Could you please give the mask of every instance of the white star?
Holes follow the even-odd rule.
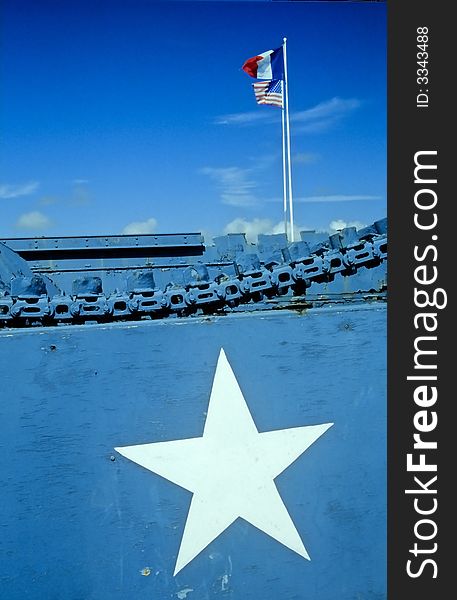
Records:
[[[221,349],[214,378],[204,430],[203,437],[115,448],[121,455],[193,493],[175,568],[174,576],[180,571],[239,517],[244,519],[282,544],[309,560],[309,556],[273,480],[293,462],[334,423],[292,428],[259,433],[256,427],[237,381],[223,349]]]

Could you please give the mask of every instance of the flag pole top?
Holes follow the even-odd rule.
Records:
[[[283,42],[286,43],[287,42],[287,38],[285,37],[283,37]]]

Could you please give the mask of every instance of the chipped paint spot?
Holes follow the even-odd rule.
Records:
[[[179,600],[184,600],[186,599],[188,594],[194,591],[193,588],[185,588],[177,592],[177,594],[176,594]]]
[[[141,575],[145,576],[149,576],[151,573],[151,569],[149,567],[145,567],[140,571]]]
[[[226,574],[224,574],[221,579],[221,591],[225,591],[228,589],[229,585],[229,576]]]

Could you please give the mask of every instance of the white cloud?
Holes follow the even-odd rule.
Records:
[[[47,206],[59,203],[59,199],[53,196],[44,196],[39,199],[39,200],[38,204],[42,206]]]
[[[303,111],[295,112],[291,114],[291,121],[294,125],[294,133],[319,133],[327,130],[347,115],[360,107],[362,103],[357,99],[344,99],[337,97],[332,98],[332,99],[322,102],[311,108]]]
[[[368,201],[381,200],[382,196],[360,194],[356,195],[335,194],[333,195],[307,196],[303,197],[294,198],[294,201],[301,203],[319,203],[336,202],[359,201]]]
[[[51,220],[44,214],[38,211],[33,211],[26,213],[22,214],[18,219],[16,223],[16,227],[20,229],[24,229],[34,231],[42,231],[48,229],[52,224]]]
[[[356,229],[360,229],[366,227],[366,224],[359,221],[346,221],[342,219],[338,219],[331,221],[327,229],[332,233],[347,227],[356,227]]]
[[[332,195],[301,196],[294,196],[294,203],[332,203],[358,201],[378,201],[384,198],[381,196],[365,194],[334,194]],[[283,198],[275,197],[271,197],[265,200],[266,202],[277,203],[281,202]]]
[[[158,223],[156,219],[152,217],[144,221],[140,221],[132,222],[125,226],[122,233],[127,235],[146,234],[150,234],[155,232],[157,228]]]
[[[268,110],[262,111],[252,111],[240,113],[234,113],[216,117],[213,123],[220,125],[248,125],[276,120],[279,116],[276,111],[272,113]]]
[[[232,233],[245,233],[248,242],[255,243],[259,234],[273,234],[284,233],[284,222],[282,221],[275,224],[274,222],[267,218],[255,218],[251,220],[248,220],[244,218],[236,218],[225,226],[224,231],[225,234]],[[294,225],[294,237],[296,241],[300,239],[299,231],[310,228]]]
[[[247,241],[251,243],[256,243],[259,234],[273,234],[284,233],[284,222],[282,221],[275,223],[270,219],[266,218],[255,218],[251,220],[239,217],[227,224],[224,228],[224,234],[233,233],[245,233]],[[367,225],[359,221],[348,221],[341,219],[336,219],[331,221],[327,228],[319,232],[332,234],[339,230],[349,227],[356,227],[356,229],[361,229]],[[313,231],[317,228],[310,226],[294,224],[294,241],[301,240],[300,231]]]
[[[71,182],[72,184],[77,185],[83,185],[89,183],[89,180],[87,179],[73,179]]]
[[[325,118],[333,118],[337,116],[341,116],[360,107],[361,103],[360,100],[354,98],[350,99],[344,99],[337,97],[332,98],[332,99],[322,102],[311,108],[303,111],[293,113],[292,116],[295,121],[305,122],[318,120]]]
[[[33,194],[37,190],[39,186],[39,182],[34,181],[22,184],[0,184],[0,198],[8,199]]]
[[[227,192],[221,194],[222,203],[228,205],[238,207],[245,207],[254,206],[258,204],[258,200],[255,195],[251,194],[243,194],[231,192]]]
[[[293,133],[319,133],[327,130],[347,115],[358,109],[361,105],[361,101],[355,98],[343,98],[335,97],[322,102],[306,110],[291,112],[290,119],[294,126]],[[280,119],[280,111],[270,110],[273,107],[263,107],[264,111],[252,111],[240,113],[234,113],[217,117],[213,123],[220,125],[236,125],[240,126],[262,124],[275,122]]]
[[[249,242],[255,242],[259,234],[264,234],[271,231],[273,225],[271,219],[261,218],[254,218],[253,220],[249,221],[243,218],[236,218],[224,227],[224,234],[233,233],[245,233],[246,237]]]
[[[258,200],[253,192],[256,187],[256,183],[251,179],[252,169],[234,167],[222,167],[218,168],[212,167],[206,167],[200,170],[202,173],[209,176],[216,184],[220,190],[222,203],[229,205],[240,207],[246,207],[258,204]]]
[[[311,164],[317,162],[320,158],[318,154],[316,154],[309,152],[304,152],[302,153],[296,153],[293,157],[292,155],[292,159],[291,163],[294,164]]]

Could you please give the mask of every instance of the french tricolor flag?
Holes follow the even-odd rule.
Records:
[[[248,59],[243,65],[242,68],[247,74],[254,78],[258,79],[271,80],[284,79],[284,70],[283,47],[281,47],[276,49],[267,51],[263,53]]]

